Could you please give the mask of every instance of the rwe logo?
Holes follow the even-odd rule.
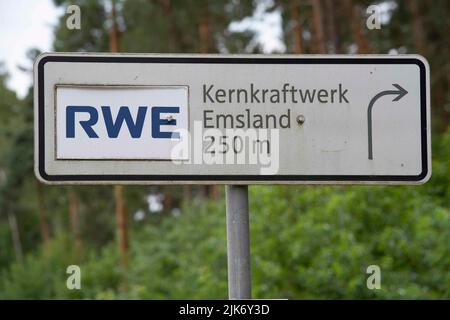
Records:
[[[56,93],[56,143],[57,159],[84,159],[88,160],[103,159],[136,159],[179,160],[184,159],[173,159],[171,152],[173,146],[183,138],[178,131],[181,129],[188,130],[188,96],[186,87],[106,87],[92,86],[80,87],[58,86]]]

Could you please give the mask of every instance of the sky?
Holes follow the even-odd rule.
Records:
[[[24,97],[32,83],[32,77],[31,73],[22,71],[18,69],[19,65],[31,70],[32,66],[26,55],[27,50],[34,47],[44,51],[50,51],[53,38],[53,26],[56,25],[58,18],[62,13],[60,10],[56,9],[51,0],[0,0],[0,62],[3,62],[6,69],[10,76],[7,84],[9,88],[14,90],[20,98]]]
[[[282,28],[282,21],[281,12],[279,9],[268,12],[265,11],[273,5],[273,0],[263,0],[257,6],[252,16],[242,19],[244,20],[232,22],[229,27],[229,30],[233,32],[242,32],[247,30],[252,31],[256,34],[246,49],[250,52],[254,49],[255,46],[260,45],[263,53],[271,53],[276,52],[280,53],[285,52],[286,48],[282,40],[283,33]]]
[[[32,83],[32,72],[21,71],[18,66],[31,70],[32,66],[25,53],[31,48],[37,48],[44,52],[52,51],[53,29],[58,21],[58,17],[64,14],[64,9],[54,7],[53,0],[0,0],[0,63],[3,63],[10,77],[7,83],[8,87],[16,92],[20,99],[24,97]],[[260,0],[253,15],[240,21],[231,22],[229,29],[233,32],[241,32],[245,30],[255,31],[255,36],[246,49],[251,52],[255,46],[260,45],[263,53],[285,52],[286,48],[282,40],[282,23],[280,10],[275,10],[269,13],[265,11],[273,4],[273,0]],[[389,0],[379,3],[382,24],[389,22],[391,10],[395,9],[395,2]]]
[[[32,66],[26,55],[27,50],[34,47],[44,52],[51,51],[53,38],[53,27],[57,24],[58,18],[64,11],[56,8],[51,0],[0,0],[0,63],[4,63],[9,76],[7,84],[9,88],[15,91],[20,98],[24,97],[32,83],[32,76],[30,72],[21,71],[18,66],[31,70]],[[283,52],[285,48],[281,40],[281,14],[277,11],[269,14],[264,11],[271,4],[272,0],[264,0],[256,9],[253,16],[246,18],[242,21],[234,22],[230,26],[231,31],[239,32],[249,29],[256,32],[255,38],[248,46],[262,45],[263,52],[267,53],[274,52]]]

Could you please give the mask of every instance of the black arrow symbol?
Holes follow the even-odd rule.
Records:
[[[368,120],[368,159],[373,160],[372,143],[372,110],[374,105],[377,100],[383,96],[388,95],[398,95],[391,101],[398,101],[408,93],[404,88],[397,84],[393,84],[393,86],[397,88],[399,90],[389,90],[383,91],[374,96],[371,100],[368,107],[368,116],[367,114]]]

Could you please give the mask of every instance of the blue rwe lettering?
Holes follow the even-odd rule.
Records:
[[[67,106],[66,111],[66,138],[75,138],[75,113],[89,113],[90,118],[87,120],[79,121],[80,124],[90,139],[91,138],[98,138],[98,136],[92,128],[92,126],[96,124],[98,120],[98,112],[94,107],[90,106]]]
[[[160,127],[163,125],[177,125],[176,119],[169,120],[160,118],[160,113],[179,113],[179,107],[170,107],[156,106],[152,108],[152,138],[170,138],[179,139],[181,135],[177,132],[162,132]]]
[[[146,114],[147,108],[146,106],[139,106],[136,121],[134,122],[129,109],[127,106],[120,107],[117,115],[115,121],[113,120],[110,106],[103,106],[101,107],[109,139],[110,138],[117,138],[121,129],[124,120],[132,138],[140,138],[142,133],[143,126]]]

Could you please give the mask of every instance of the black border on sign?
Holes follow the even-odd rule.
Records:
[[[318,182],[323,181],[366,182],[385,182],[389,181],[406,182],[418,182],[424,179],[428,174],[427,119],[426,107],[427,103],[426,80],[426,67],[420,59],[414,58],[330,58],[303,58],[257,57],[253,58],[247,57],[166,57],[118,56],[45,56],[38,62],[38,170],[42,179],[50,182],[115,181],[134,181],[138,182],[165,181],[241,181],[247,182],[266,181],[276,181],[281,182],[304,181]],[[169,63],[174,64],[178,63],[221,64],[416,64],[420,70],[421,138],[421,149],[422,171],[419,175],[285,175],[90,175],[50,175],[45,172],[44,105],[44,65],[49,62],[135,63]]]

